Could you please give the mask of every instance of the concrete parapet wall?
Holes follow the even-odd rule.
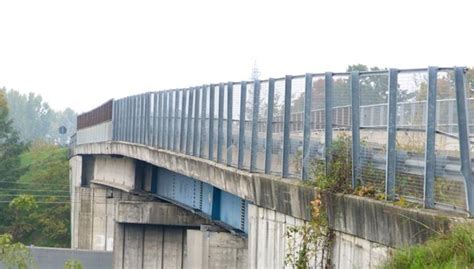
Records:
[[[461,219],[460,216],[449,214],[436,210],[402,208],[389,203],[351,195],[324,193],[323,197],[328,210],[329,224],[331,229],[376,243],[395,248],[424,242],[437,231],[448,230],[453,222]]]
[[[97,155],[120,155],[139,160],[200,180],[251,202],[259,206],[275,210],[281,213],[298,218],[305,219],[310,219],[310,209],[307,205],[314,199],[316,193],[315,190],[301,185],[301,181],[293,179],[283,179],[274,176],[261,174],[254,174],[208,160],[164,150],[157,149],[141,145],[122,142],[104,142],[90,144],[80,145],[74,148],[74,155],[92,154]]]
[[[77,129],[76,136],[76,143],[77,145],[90,143],[95,142],[108,141],[112,139],[112,121],[108,121],[93,126],[78,130]]]

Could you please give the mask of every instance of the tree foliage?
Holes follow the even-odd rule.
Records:
[[[45,140],[52,143],[65,144],[67,140],[75,131],[76,119],[76,115],[74,111],[68,108],[62,111],[56,111],[51,108],[48,103],[43,101],[42,97],[33,93],[23,94],[15,90],[10,90],[6,91],[4,88],[10,109],[10,118],[13,119],[13,126],[19,132],[21,140],[29,142],[39,139]],[[65,126],[69,132],[63,135],[59,134],[58,129],[61,126]]]
[[[28,143],[28,147],[20,141],[19,135],[14,128],[9,111],[5,90],[0,90],[0,233],[9,233],[13,240],[28,244],[55,247],[69,247],[70,241],[70,213],[69,190],[69,170],[67,149],[47,142],[58,142],[49,140],[38,140]],[[33,110],[44,116],[49,113],[44,110]],[[37,100],[37,104],[43,103]]]
[[[0,234],[0,262],[8,269],[18,268],[19,269],[24,269],[34,267],[34,262],[30,250],[24,245],[20,243],[14,243],[11,234]]]

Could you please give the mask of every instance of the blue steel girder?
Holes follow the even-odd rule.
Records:
[[[159,167],[154,166],[152,174],[151,193],[160,198],[186,208],[198,214],[239,233],[247,234],[247,219],[248,201],[228,192],[222,190],[199,180]]]

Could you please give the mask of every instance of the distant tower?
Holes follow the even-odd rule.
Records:
[[[257,65],[257,63],[255,59],[254,64],[252,70],[251,77],[249,78],[253,81],[254,80],[258,80],[260,77],[261,73]]]

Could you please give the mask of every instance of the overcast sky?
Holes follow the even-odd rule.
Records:
[[[468,1],[406,1],[402,0],[390,1],[334,1],[259,1],[255,0],[223,1],[194,0],[188,1],[122,1],[86,0],[76,1],[0,0],[0,87],[38,93],[56,109],[70,107],[79,112],[88,110],[109,99],[147,91],[179,88],[212,83],[248,79],[255,59],[264,77],[327,71],[344,71],[347,65],[357,63],[385,67],[424,67],[429,65],[448,66],[474,66],[474,5]]]

